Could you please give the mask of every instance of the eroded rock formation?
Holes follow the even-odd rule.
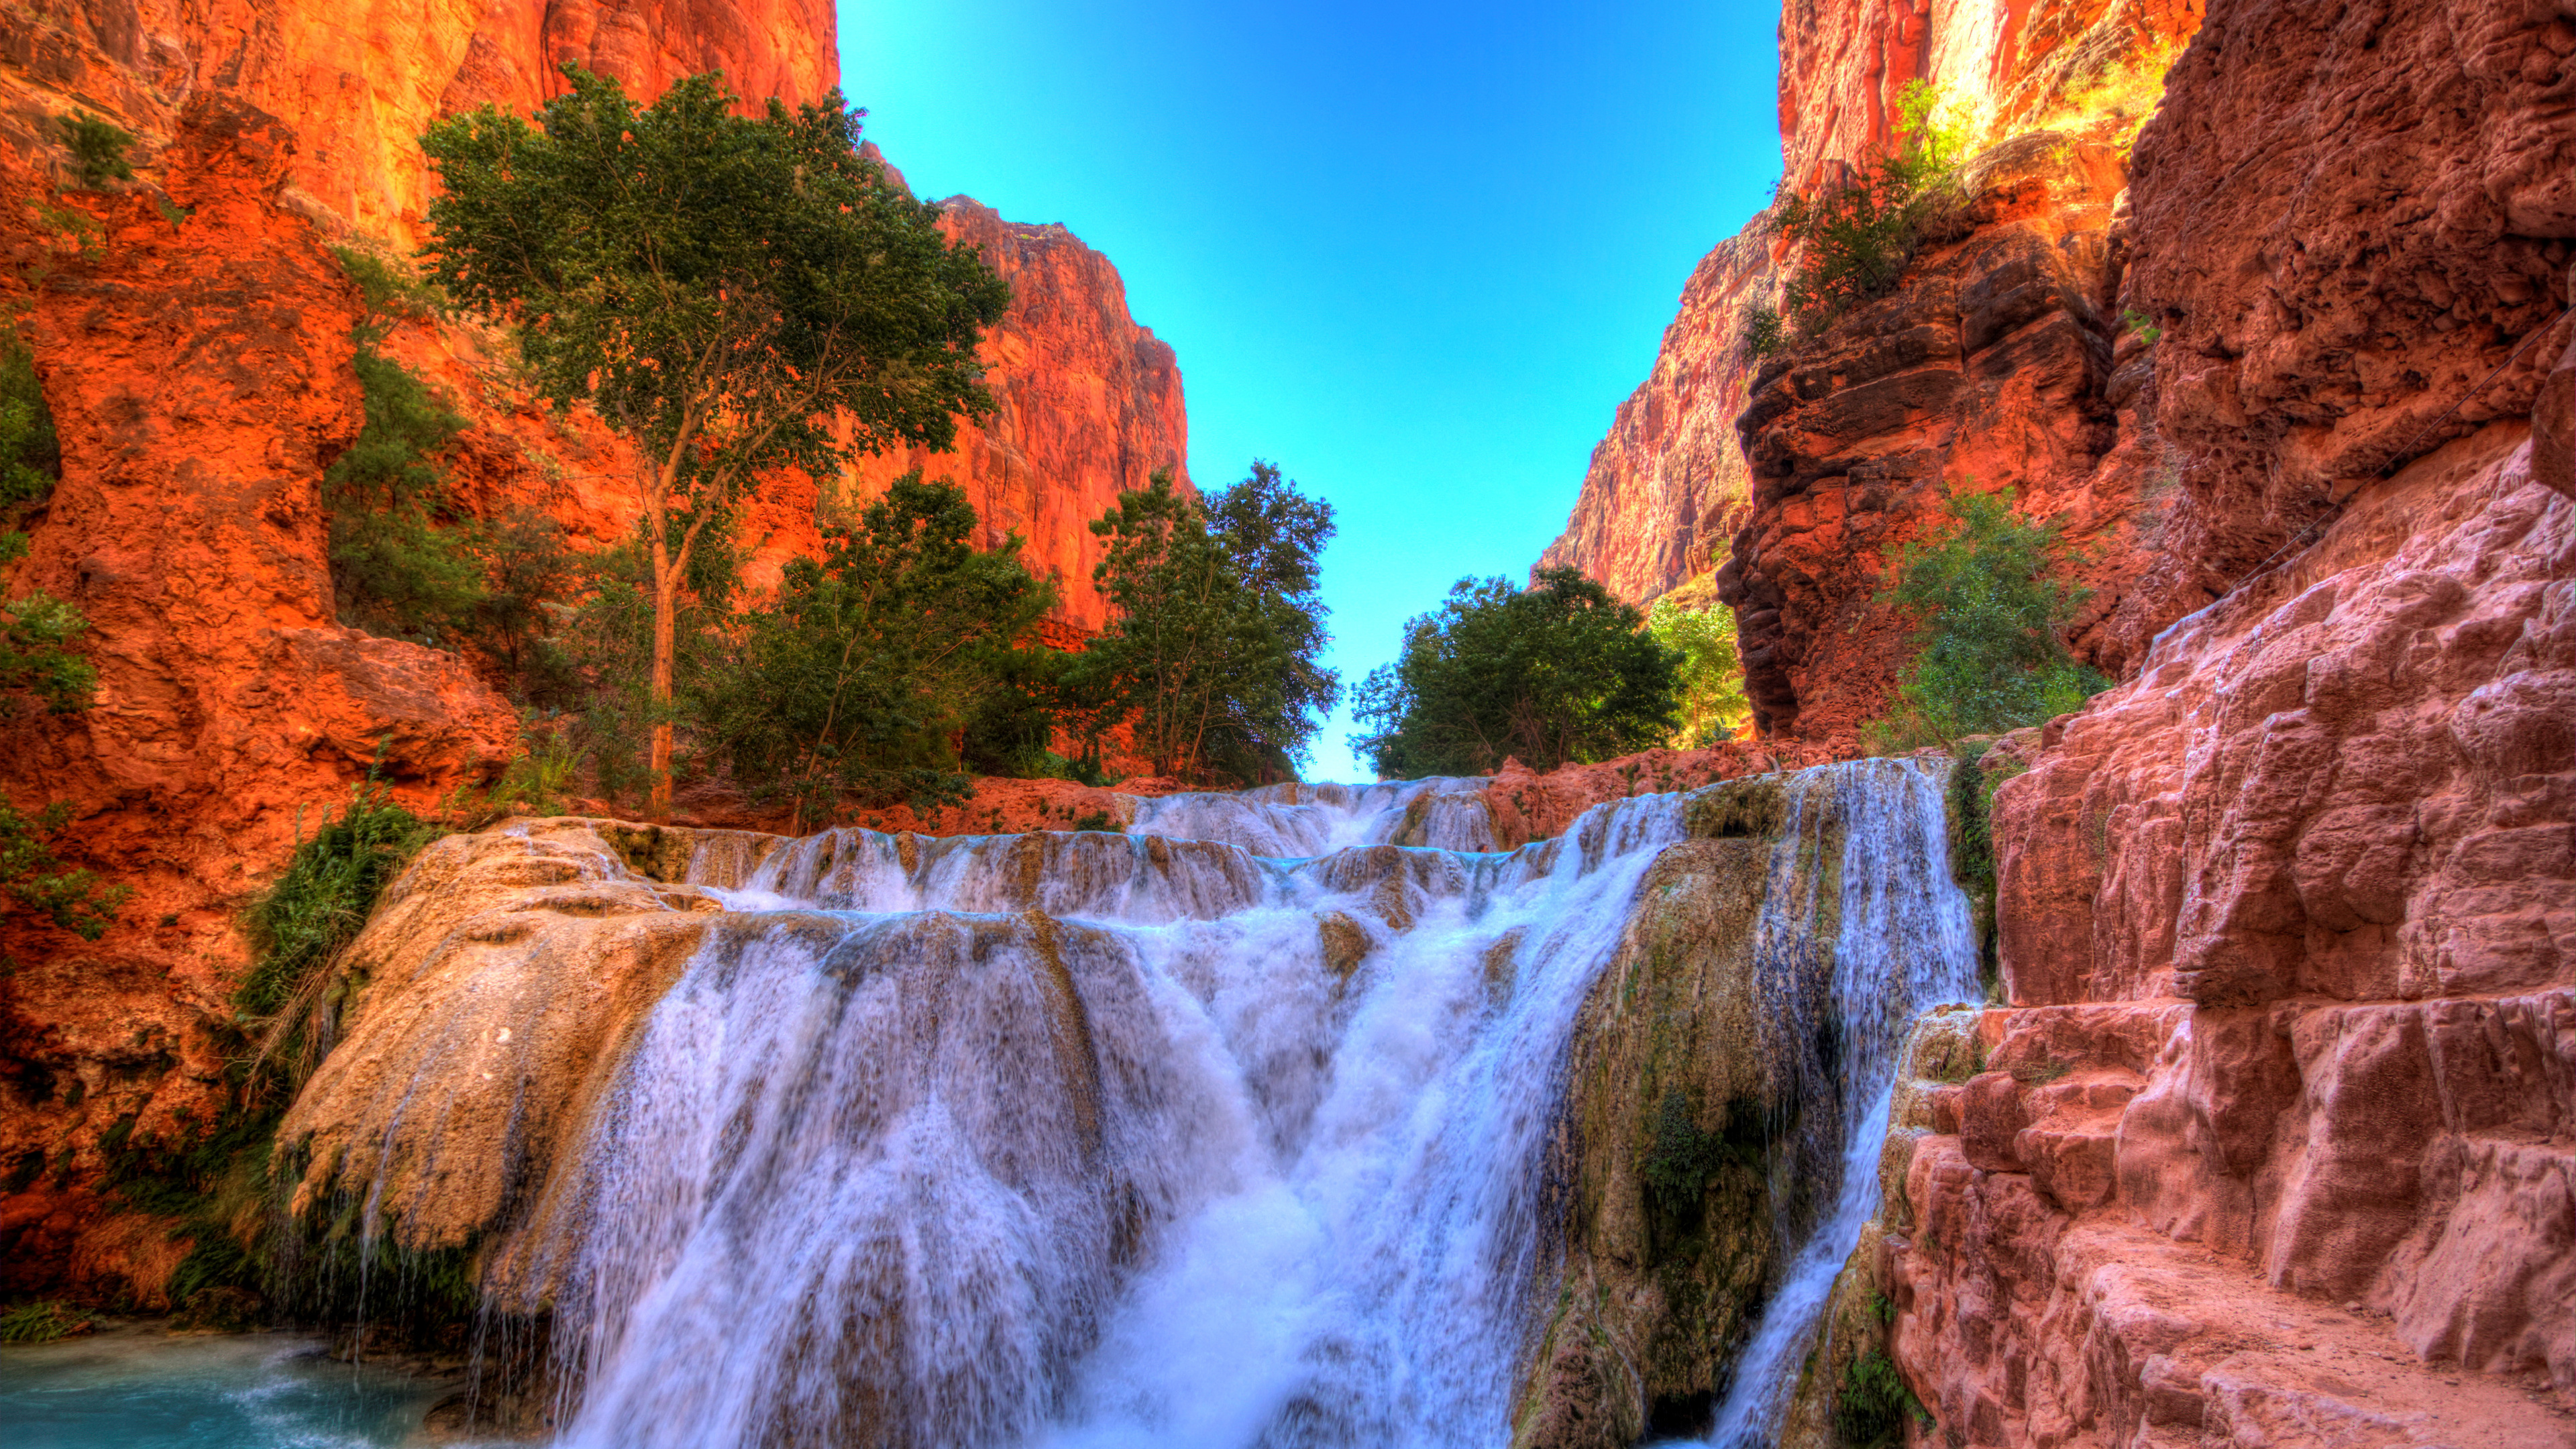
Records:
[[[2576,638],[2570,631],[2576,517],[2567,498],[2534,482],[2521,427],[2498,423],[2363,491],[2296,563],[2236,592],[2159,640],[2139,678],[2033,738],[2017,737],[1995,802],[2001,967],[2013,1008],[1986,1014],[1987,1068],[1946,1102],[1956,1134],[1924,1138],[1905,1183],[1915,1230],[1890,1242],[1897,1358],[1941,1419],[1975,1445],[2133,1441],[2160,1433],[2242,1444],[2564,1443],[2576,1370],[2576,1255],[2565,1228],[2576,1197],[2576,830]]]
[[[350,334],[359,298],[328,248],[408,249],[429,185],[415,137],[434,118],[487,103],[525,112],[562,86],[552,67],[570,60],[617,77],[648,101],[677,77],[718,68],[745,98],[817,101],[838,81],[831,10],[814,0],[743,6],[617,0],[462,6],[265,3],[201,7],[49,0],[0,13],[0,237],[11,264],[0,294],[22,313],[63,444],[63,481],[25,527],[33,553],[4,575],[12,597],[41,587],[84,612],[100,697],[79,716],[13,721],[0,790],[23,808],[63,799],[77,810],[62,853],[137,891],[116,928],[93,945],[10,914],[0,986],[0,1170],[22,1188],[0,1204],[1,1289],[57,1282],[68,1264],[84,1291],[149,1295],[171,1264],[158,1236],[102,1248],[99,1139],[180,1140],[215,1116],[224,1066],[212,1036],[250,954],[236,917],[371,763],[415,809],[494,771],[521,746],[514,714],[458,655],[340,628],[334,615],[320,484],[363,423]],[[1128,319],[1115,268],[1059,228],[1017,227],[960,198],[948,225],[1011,276],[1015,306],[984,346],[1001,414],[949,458],[878,460],[848,480],[772,479],[741,518],[746,580],[757,590],[818,544],[818,521],[854,509],[914,461],[968,485],[993,540],[1015,529],[1067,593],[1049,636],[1067,644],[1103,623],[1086,521],[1185,451],[1180,379],[1169,350]],[[552,415],[519,386],[504,337],[467,319],[413,318],[380,344],[470,424],[442,461],[461,509],[485,521],[541,513],[584,552],[629,536],[638,513],[634,454],[586,411]],[[103,115],[134,133],[135,180],[85,190],[53,119],[76,109]]]

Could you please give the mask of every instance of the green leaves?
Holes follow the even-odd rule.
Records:
[[[116,912],[132,894],[130,886],[103,886],[94,871],[68,868],[54,854],[50,840],[69,822],[70,808],[64,801],[49,805],[31,817],[16,810],[5,797],[0,797],[0,885],[17,904],[86,940],[97,940],[114,920]]]
[[[2109,681],[2073,660],[2059,634],[2088,595],[2059,576],[2078,562],[2054,529],[2016,514],[2013,493],[2002,493],[1955,496],[1944,505],[1950,522],[1900,551],[1892,563],[1898,581],[1886,599],[1916,619],[1917,655],[1898,685],[1898,707],[1869,730],[1874,746],[1893,750],[2034,725],[2079,706]]]
[[[741,650],[702,698],[705,726],[731,764],[735,778],[760,792],[790,798],[805,818],[827,817],[833,802],[846,793],[872,805],[904,800],[922,810],[964,798],[966,786],[953,743],[1007,674],[1019,639],[1054,602],[1054,592],[1021,565],[1016,535],[991,551],[972,546],[976,517],[962,490],[947,481],[924,483],[918,469],[897,480],[852,529],[826,529],[826,557],[789,563],[775,605],[743,616]]]
[[[1540,569],[1531,588],[1517,591],[1506,578],[1461,579],[1440,610],[1411,620],[1400,659],[1371,673],[1359,688],[1357,718],[1377,731],[1350,738],[1385,777],[1491,773],[1510,756],[1537,770],[1616,757],[1662,743],[1675,729],[1682,657],[1645,631],[1643,615],[1573,568]]]
[[[1649,612],[1647,627],[1656,640],[1678,655],[1679,725],[1672,741],[1677,748],[1705,748],[1733,734],[1751,714],[1737,640],[1737,621],[1733,611],[1705,593],[1690,599],[1679,590],[1656,601]]]
[[[1008,305],[1008,291],[972,249],[952,249],[936,228],[937,211],[885,182],[881,168],[857,154],[858,117],[831,101],[792,110],[773,100],[759,118],[735,116],[719,76],[690,77],[640,111],[615,82],[566,66],[571,89],[548,104],[535,125],[490,108],[437,123],[422,139],[445,190],[429,209],[428,277],[460,304],[512,322],[542,394],[561,405],[586,400],[689,483],[728,490],[753,472],[792,463],[822,473],[847,450],[950,446],[957,416],[990,412],[974,345]],[[847,443],[834,439],[822,419],[838,408],[856,425]]]
[[[1112,629],[1086,651],[1074,681],[1117,701],[1115,710],[1094,712],[1095,734],[1113,714],[1133,710],[1136,741],[1157,774],[1196,779],[1213,771],[1255,783],[1295,777],[1323,713],[1339,698],[1339,677],[1319,664],[1326,612],[1317,593],[1320,550],[1335,532],[1331,506],[1306,497],[1273,466],[1256,460],[1248,478],[1197,503],[1174,492],[1168,471],[1156,473],[1148,489],[1129,491],[1090,528],[1110,543],[1096,574],[1118,615]]]

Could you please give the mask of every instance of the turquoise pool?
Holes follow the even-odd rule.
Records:
[[[387,1371],[337,1363],[323,1356],[321,1339],[294,1334],[173,1335],[154,1327],[130,1327],[45,1345],[0,1347],[0,1439],[15,1449],[357,1449],[420,1443],[423,1415],[445,1388]]]

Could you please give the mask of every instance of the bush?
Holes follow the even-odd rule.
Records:
[[[20,907],[39,913],[54,925],[87,940],[97,940],[114,921],[117,912],[132,893],[131,886],[104,884],[94,871],[67,868],[52,850],[52,838],[69,822],[69,803],[56,801],[30,817],[18,811],[5,796],[0,796],[0,888]]]
[[[12,329],[0,329],[0,522],[13,509],[45,499],[60,477],[60,451],[53,421],[36,372],[33,349]]]
[[[1320,550],[1335,530],[1330,504],[1307,498],[1269,464],[1256,461],[1249,477],[1198,502],[1175,492],[1168,470],[1155,474],[1148,489],[1129,491],[1090,528],[1107,541],[1106,556],[1094,572],[1116,613],[1112,626],[1067,670],[1065,712],[1081,717],[1088,742],[1117,719],[1132,714],[1135,740],[1156,774],[1195,779],[1223,776],[1254,783],[1294,777],[1323,713],[1340,697],[1339,678],[1319,664],[1325,611],[1316,592]]]
[[[1782,351],[1787,342],[1786,323],[1777,309],[1766,303],[1755,303],[1748,311],[1742,340],[1747,354],[1756,359],[1766,359]]]
[[[1676,748],[1706,748],[1733,735],[1749,719],[1751,713],[1737,641],[1737,622],[1734,612],[1696,581],[1657,600],[1649,611],[1647,627],[1654,638],[1678,656],[1679,723],[1669,742]]]
[[[1934,1421],[1884,1352],[1875,1352],[1855,1358],[1847,1368],[1835,1415],[1835,1429],[1848,1449],[1888,1449],[1903,1442],[1906,1420],[1911,1417],[1928,1425]]]
[[[315,1058],[328,1047],[329,1019],[315,1010],[332,981],[331,965],[365,925],[381,894],[433,833],[432,828],[395,800],[373,773],[352,787],[349,803],[334,817],[327,813],[312,837],[300,837],[284,873],[250,909],[244,923],[255,953],[254,964],[233,999],[244,1016],[269,1026],[269,1056],[282,1047],[297,1046]]]
[[[1385,778],[1491,773],[1510,756],[1537,770],[1610,758],[1654,746],[1672,734],[1678,713],[1681,657],[1645,631],[1643,614],[1573,568],[1541,569],[1531,587],[1520,591],[1504,578],[1458,580],[1441,610],[1411,619],[1398,661],[1372,671],[1359,689],[1355,718],[1377,730],[1350,739]]]
[[[365,425],[356,442],[326,473],[324,495],[330,514],[330,556],[341,622],[369,632],[433,645],[470,627],[486,593],[470,530],[442,521],[449,502],[446,483],[434,460],[467,426],[402,365],[361,346],[353,360],[364,394]]]
[[[993,696],[1020,638],[1054,602],[1053,588],[1032,578],[1020,561],[1016,534],[991,551],[972,547],[975,513],[953,482],[924,483],[917,470],[899,479],[864,513],[858,529],[826,529],[824,559],[789,562],[775,603],[743,617],[738,655],[713,677],[698,706],[711,741],[731,766],[734,779],[767,796],[791,801],[799,818],[828,819],[844,794],[870,805],[904,801],[921,810],[964,800],[968,789],[954,743]]]
[[[1918,79],[1899,93],[1899,147],[1851,165],[1841,179],[1810,193],[1788,193],[1779,200],[1772,223],[1782,237],[1801,248],[1799,264],[1787,285],[1785,299],[1799,330],[1810,336],[1825,329],[1856,305],[1891,290],[1911,262],[1933,217],[1951,199],[1969,128],[1942,116],[1950,107],[1942,91]]]
[[[75,168],[83,185],[94,190],[113,180],[130,180],[134,173],[125,155],[135,141],[134,136],[109,122],[84,112],[58,117],[56,121],[73,156]]]
[[[2055,527],[2023,519],[2013,509],[2014,495],[2008,489],[2000,494],[1954,496],[1945,505],[1948,522],[1897,553],[1892,565],[1898,582],[1882,599],[1915,618],[1915,658],[1900,678],[1895,709],[1863,732],[1873,749],[1890,752],[2034,725],[2075,709],[2109,684],[2099,673],[2074,661],[2059,634],[2089,594],[2058,576],[2082,561],[2065,546]]]
[[[92,1325],[86,1315],[62,1302],[41,1300],[18,1305],[0,1312],[0,1343],[21,1345],[51,1342],[90,1330]]]

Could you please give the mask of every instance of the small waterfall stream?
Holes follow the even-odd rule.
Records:
[[[1658,855],[1689,834],[1690,797],[1649,796],[1593,807],[1562,837],[1499,853],[1473,781],[1303,787],[1145,801],[1129,832],[928,838],[839,829],[778,846],[738,880],[609,1073],[496,1253],[552,1319],[561,1443],[591,1449],[854,1445],[877,1449],[1179,1445],[1225,1449],[1494,1448],[1507,1442],[1520,1372],[1561,1264],[1549,1142],[1566,1124],[1568,1045]],[[1939,775],[1909,762],[1825,766],[1785,780],[1791,820],[1773,842],[1756,955],[1810,973],[1831,953],[1830,1021],[1783,1021],[1791,1039],[1839,1041],[1810,1097],[1838,1103],[1839,1182],[1744,1356],[1725,1422],[1760,1443],[1825,1291],[1870,1210],[1894,1043],[1918,1004],[1974,986],[1965,905],[1947,879]]]
[[[1835,1280],[1880,1204],[1878,1161],[1884,1145],[1897,1058],[1912,1018],[1932,1005],[1977,997],[1977,951],[1967,901],[1951,881],[1940,775],[1895,762],[1862,762],[1816,771],[1831,783],[1796,796],[1796,809],[1830,808],[1840,813],[1843,843],[1832,940],[1831,1019],[1837,1045],[1835,1176],[1818,1214],[1735,1365],[1732,1383],[1715,1417],[1710,1443],[1718,1449],[1764,1449],[1775,1441],[1777,1426]],[[1777,852],[1760,925],[1762,953],[1775,956],[1800,950],[1814,934],[1820,907],[1812,871],[1801,881],[1788,851]],[[1784,837],[1794,843],[1802,834],[1794,820]]]

